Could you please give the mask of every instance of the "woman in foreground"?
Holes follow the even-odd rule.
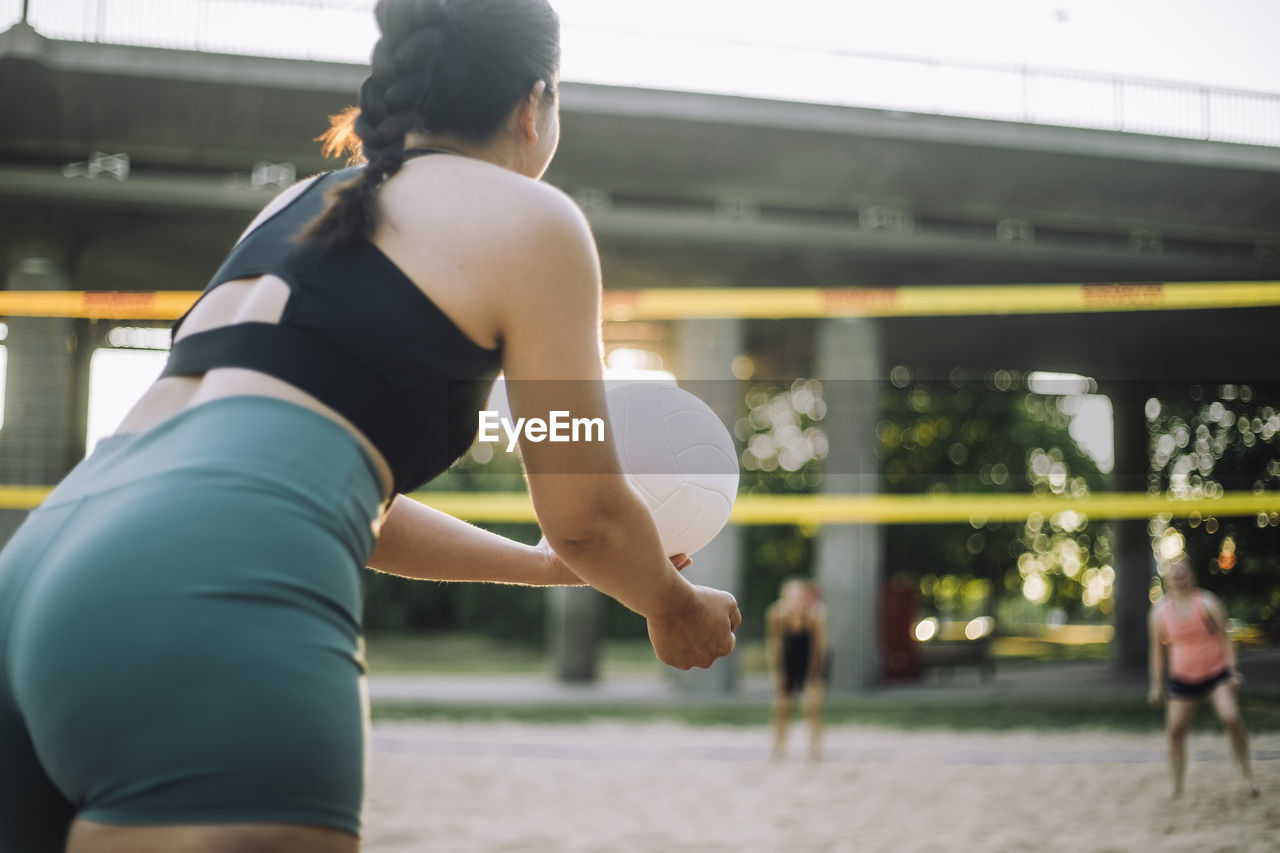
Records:
[[[0,557],[0,849],[17,853],[292,851],[347,853],[358,849],[367,713],[362,692],[358,571],[364,565],[407,577],[539,584],[590,583],[645,616],[657,657],[675,667],[706,666],[732,649],[739,615],[732,596],[685,582],[664,554],[646,507],[626,484],[609,444],[528,443],[521,446],[529,487],[547,547],[532,548],[486,533],[399,496],[441,473],[468,448],[495,373],[503,370],[514,415],[604,417],[600,330],[600,274],[594,243],[581,213],[564,195],[539,181],[558,144],[559,25],[546,0],[380,0],[375,11],[382,34],[356,111],[336,122],[330,148],[356,142],[366,163],[306,181],[281,195],[256,219],[190,312],[178,323],[166,371],[119,426],[30,516]]]

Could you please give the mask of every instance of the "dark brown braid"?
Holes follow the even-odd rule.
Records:
[[[338,245],[372,233],[379,221],[377,189],[404,165],[406,134],[416,131],[437,133],[477,142],[488,141],[538,80],[546,80],[550,93],[559,65],[559,23],[546,0],[379,0],[374,11],[382,36],[373,49],[370,74],[360,88],[359,107],[332,119],[333,128],[324,137],[326,155],[346,149],[367,163],[360,175],[332,190],[328,209],[307,228],[302,238],[322,247]]]

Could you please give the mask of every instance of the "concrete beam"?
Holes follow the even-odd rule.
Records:
[[[793,131],[1014,149],[1154,162],[1208,165],[1280,173],[1280,148],[1012,122],[732,96],[567,82],[561,88],[566,111],[606,116],[672,120],[750,128],[783,128]],[[219,54],[196,51],[48,39],[21,23],[0,35],[0,60],[8,58],[32,60],[55,69],[84,73],[296,90],[356,92],[368,69],[361,64]]]
[[[988,232],[922,227],[907,231],[880,231],[861,228],[856,218],[834,223],[830,217],[798,215],[744,219],[725,217],[710,209],[621,204],[587,212],[596,235],[605,240],[645,241],[669,247],[681,243],[709,248],[734,247],[816,250],[855,254],[945,258],[1015,264],[1031,263],[1103,270],[1111,280],[1142,280],[1171,277],[1212,279],[1268,278],[1280,274],[1280,258],[1267,267],[1243,252],[1233,257],[1212,250],[1199,254],[1174,248],[1157,255],[1138,253],[1116,238],[1111,246],[1049,240],[1015,244],[998,242],[994,227]],[[67,178],[54,169],[30,167],[0,167],[0,207],[9,201],[28,209],[32,206],[106,210],[131,209],[165,217],[176,211],[249,214],[262,208],[277,191],[256,189],[218,177],[169,173],[136,173],[126,180]]]
[[[1065,127],[820,104],[812,104],[710,94],[565,83],[564,107],[575,112],[631,118],[666,119],[749,128],[782,128],[792,131],[1009,149],[1054,154],[1073,154],[1157,163],[1208,165],[1280,173],[1280,148]]]
[[[85,74],[232,85],[330,92],[341,91],[355,93],[368,73],[367,66],[357,64],[238,55],[81,41],[56,40],[42,36],[28,25],[19,24],[0,34],[0,60],[17,59],[36,62],[52,69]]]
[[[911,210],[918,224],[991,231],[1001,218],[1029,219],[1042,243],[1054,228],[1079,243],[1116,238],[1136,229],[1158,232],[1168,246],[1176,240],[1223,244],[1202,249],[1239,269],[1238,255],[1270,239],[1280,224],[1280,148],[859,108],[566,82],[562,88],[565,137],[548,179],[571,190],[598,189],[612,196],[618,209],[631,202],[674,208],[737,196],[769,215],[796,213],[803,228],[814,218],[855,216],[866,206],[892,204]],[[324,116],[350,103],[367,70],[363,65],[51,40],[21,25],[0,35],[0,110],[12,117],[0,131],[0,162],[56,164],[85,157],[91,149],[129,152],[139,167],[214,172],[250,169],[256,160],[295,162],[302,173],[326,167],[312,138],[324,127]]]
[[[172,210],[257,212],[277,194],[278,189],[257,189],[231,183],[225,178],[176,173],[168,174],[135,174],[122,181],[106,178],[93,179],[64,177],[58,170],[36,167],[11,167],[0,167],[0,203],[17,202],[24,206],[92,208],[102,209],[142,208],[162,216],[171,215]]]

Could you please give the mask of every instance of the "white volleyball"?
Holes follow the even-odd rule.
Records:
[[[692,393],[669,383],[636,382],[609,387],[606,394],[612,433],[623,470],[650,509],[667,554],[693,554],[711,541],[727,523],[737,493],[739,474],[736,450],[729,430],[709,406]]]

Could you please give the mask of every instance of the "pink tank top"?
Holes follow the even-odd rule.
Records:
[[[1222,637],[1213,633],[1211,617],[1203,597],[1197,592],[1193,598],[1191,612],[1180,619],[1171,599],[1162,607],[1161,613],[1166,642],[1169,648],[1169,676],[1179,681],[1193,683],[1205,680],[1217,674],[1227,667]]]

